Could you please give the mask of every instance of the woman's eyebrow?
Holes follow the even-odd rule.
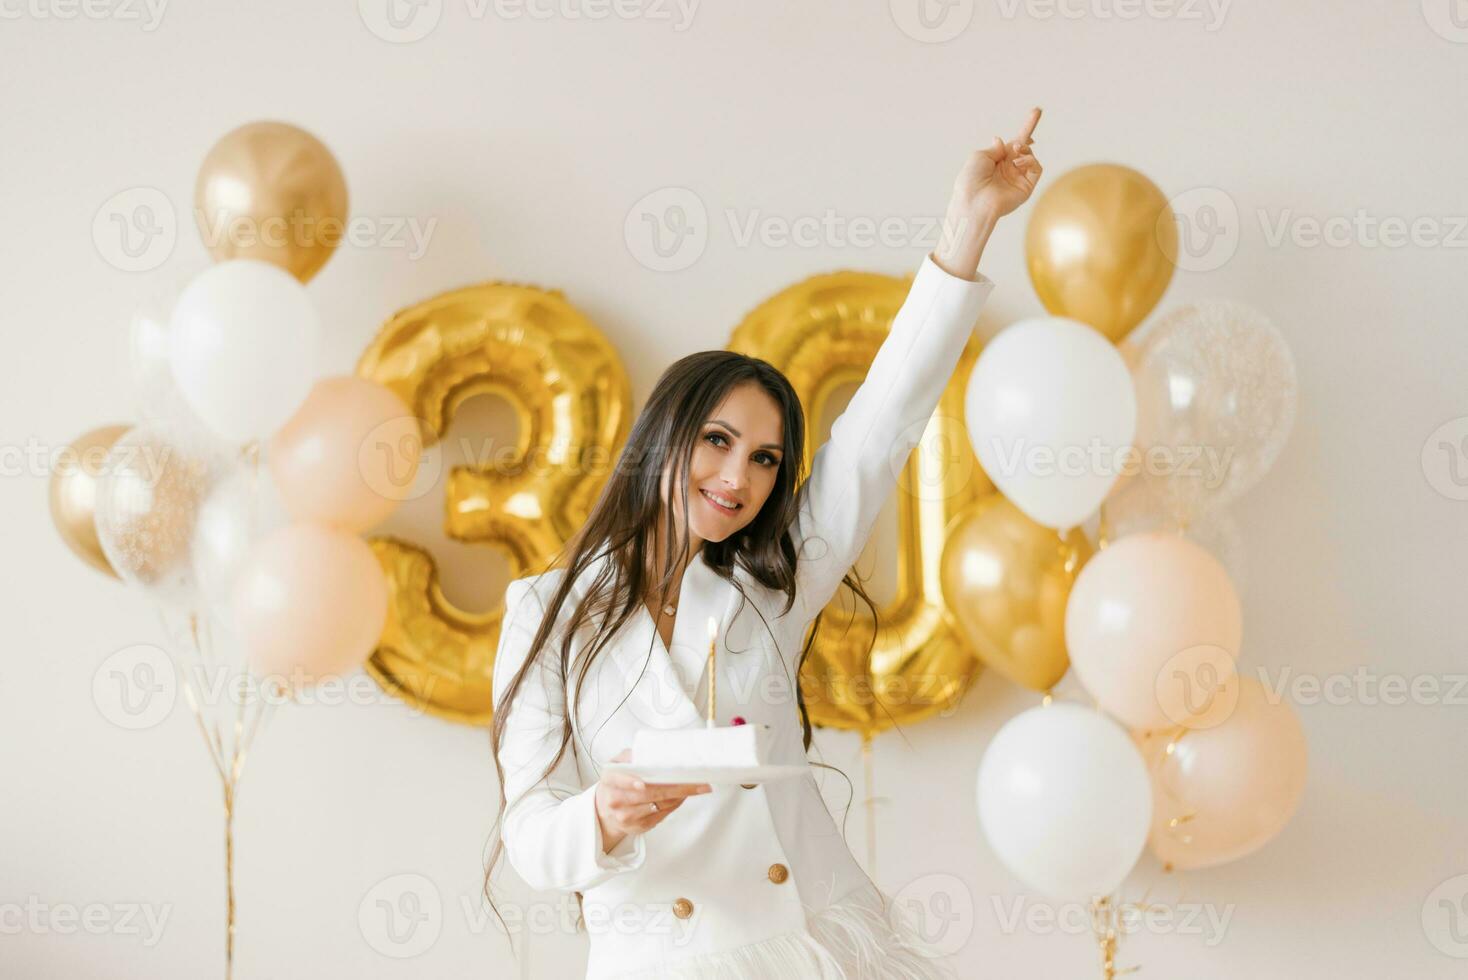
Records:
[[[716,423],[724,427],[737,438],[743,435],[730,424],[720,419],[710,419],[709,423]],[[759,448],[775,449],[783,452],[783,448],[780,444],[774,443],[764,443]]]

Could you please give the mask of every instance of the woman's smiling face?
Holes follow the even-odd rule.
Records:
[[[689,534],[698,541],[721,541],[738,532],[755,518],[774,486],[784,453],[783,422],[778,404],[760,385],[748,382],[734,386],[701,426],[689,466]],[[664,481],[663,499],[666,504],[669,479]],[[681,506],[674,511],[681,515]]]

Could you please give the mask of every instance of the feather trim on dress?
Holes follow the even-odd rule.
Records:
[[[616,974],[616,980],[858,980],[951,980],[955,977],[940,951],[923,939],[917,928],[892,901],[871,886],[808,917],[808,931],[788,933],[735,949],[679,959],[657,967]]]

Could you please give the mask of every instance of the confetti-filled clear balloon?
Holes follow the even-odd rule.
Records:
[[[1227,509],[1216,508],[1195,514],[1185,521],[1170,512],[1152,484],[1144,480],[1133,478],[1120,486],[1104,503],[1104,531],[1107,542],[1132,534],[1161,530],[1176,531],[1206,549],[1224,566],[1236,588],[1243,592],[1247,577],[1247,554],[1242,536],[1235,520]]]
[[[108,455],[98,487],[96,522],[101,547],[119,577],[168,605],[192,601],[195,584],[191,559],[191,548],[201,505],[218,483],[234,470],[235,461],[228,449],[211,436],[183,423],[156,421],[137,426],[116,441]]]
[[[1128,359],[1133,364],[1138,406],[1138,447],[1143,453],[1142,477],[1154,487],[1173,513],[1185,519],[1230,503],[1252,487],[1275,462],[1292,428],[1297,403],[1297,382],[1293,356],[1283,336],[1263,314],[1241,303],[1208,301],[1182,307],[1161,318],[1136,341]]]

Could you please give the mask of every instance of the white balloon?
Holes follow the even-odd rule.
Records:
[[[272,531],[290,521],[290,517],[263,461],[255,473],[248,462],[240,466],[206,498],[201,508],[192,544],[191,555],[194,574],[208,611],[226,628],[232,628],[232,595],[234,586],[255,545]]]
[[[234,259],[214,265],[194,278],[181,295],[170,320],[169,359],[176,384],[193,411],[218,434],[234,442],[267,438],[299,408],[315,382],[320,320],[305,288],[292,275],[269,263],[251,259]]]
[[[1070,703],[1054,703],[1024,711],[1003,726],[986,749],[978,772],[977,801],[982,830],[1003,864],[1029,887],[1059,901],[1084,900],[1113,893],[1137,863],[1151,827],[1152,795],[1146,766],[1136,746],[1122,728],[1097,710]]]
[[[966,392],[966,421],[978,459],[999,490],[1030,518],[1047,527],[1065,529],[1082,524],[1097,509],[1122,470],[1135,435],[1136,403],[1133,381],[1124,360],[1111,341],[1086,324],[1060,317],[1044,317],[1021,321],[999,332],[982,351],[973,369]]]

